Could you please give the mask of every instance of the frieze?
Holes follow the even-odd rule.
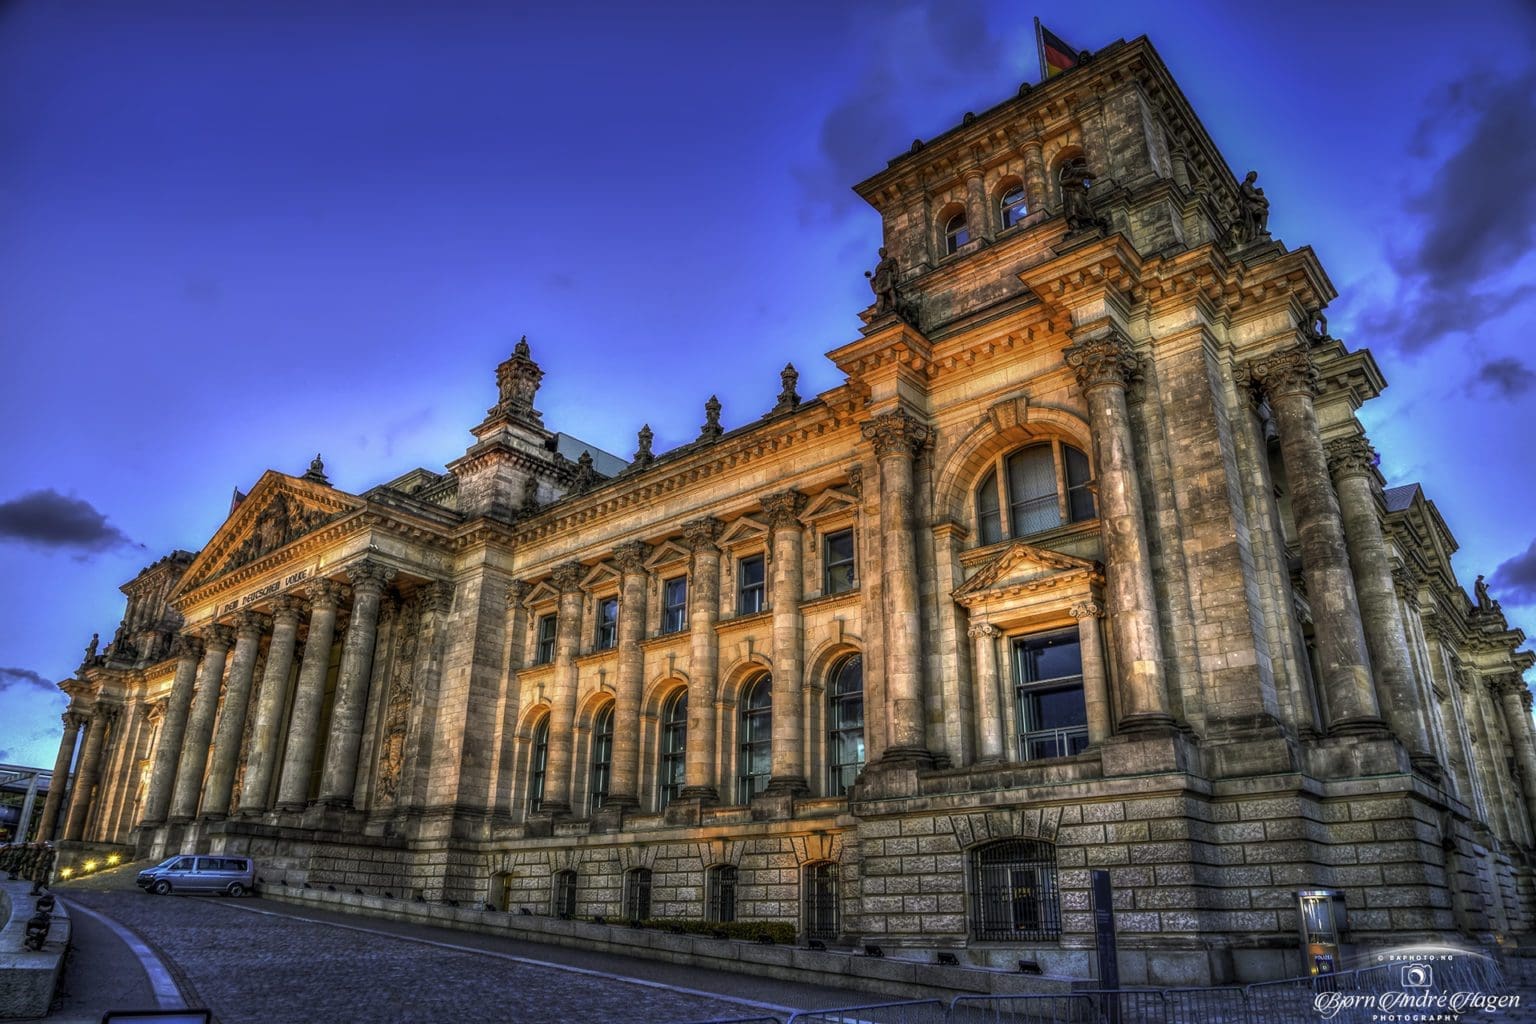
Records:
[[[248,607],[282,591],[292,587],[308,578],[310,570],[304,569],[290,574],[284,578],[272,581],[259,589],[227,602],[220,607],[219,614],[228,614]]]

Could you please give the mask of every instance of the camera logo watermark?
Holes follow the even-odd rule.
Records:
[[[1315,982],[1325,989],[1313,993],[1313,1008],[1321,1020],[1356,1020],[1402,1024],[1421,1024],[1458,1019],[1461,1014],[1482,1010],[1494,1015],[1520,1006],[1520,996],[1506,991],[1494,962],[1481,952],[1438,946],[1414,946],[1376,952],[1364,966],[1334,976],[1320,975]]]

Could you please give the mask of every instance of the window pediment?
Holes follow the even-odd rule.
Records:
[[[985,563],[963,584],[952,592],[952,597],[962,606],[971,607],[981,603],[985,598],[1005,595],[1011,592],[1081,586],[1103,582],[1103,574],[1100,566],[1096,563],[1022,542],[1013,542]]]
[[[645,567],[649,570],[653,571],[687,562],[690,556],[690,552],[676,541],[669,540],[656,546],[650,557],[645,560]]]
[[[719,539],[719,546],[723,548],[733,548],[753,543],[765,543],[769,533],[769,529],[766,523],[751,516],[744,516],[731,522]]]
[[[851,493],[843,489],[834,487],[824,491],[814,497],[800,517],[801,521],[811,526],[821,520],[843,517],[857,511],[858,499]]]

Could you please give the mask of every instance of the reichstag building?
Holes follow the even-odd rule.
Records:
[[[330,485],[319,460],[299,476],[268,470],[196,553],[176,550],[125,584],[126,612],[113,640],[61,685],[71,697],[44,822],[69,861],[113,851],[140,859],[195,850],[253,855],[268,879],[559,916],[779,923],[808,939],[1006,967],[1025,957],[1053,976],[1092,977],[1091,868],[1111,872],[1125,983],[1198,984],[1299,974],[1297,890],[1341,890],[1357,946],[1452,940],[1493,943],[1531,929],[1536,756],[1525,670],[1536,661],[1480,580],[1470,597],[1450,567],[1456,539],[1418,484],[1384,480],[1357,411],[1386,385],[1368,348],[1330,336],[1323,311],[1336,292],[1313,251],[1273,239],[1257,177],[1236,178],[1148,41],[1119,42],[899,156],[856,188],[883,219],[883,244],[858,336],[828,354],[843,383],[802,397],[792,367],[767,414],[727,430],[711,402],[696,441],[659,453],[644,430],[627,460],[586,445],[540,415],[538,345],[522,342],[485,382],[492,405],[462,455],[352,495]]]

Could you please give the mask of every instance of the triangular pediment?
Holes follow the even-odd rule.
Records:
[[[721,547],[731,547],[739,544],[766,539],[769,533],[768,524],[751,516],[743,516],[729,523],[718,542]]]
[[[545,604],[550,604],[558,602],[561,593],[546,580],[542,580],[532,588],[522,602],[525,608],[531,608]]]
[[[840,488],[829,488],[814,497],[800,518],[808,524],[820,519],[856,511],[859,500],[851,493]]]
[[[690,554],[689,550],[675,541],[669,540],[656,546],[654,550],[645,562],[646,568],[653,571],[662,567],[688,561]]]
[[[611,562],[601,562],[596,565],[582,578],[580,585],[582,589],[590,591],[602,588],[606,585],[617,585],[621,579],[621,574],[618,568]]]
[[[289,476],[268,470],[245,498],[232,508],[231,514],[188,569],[177,592],[186,593],[229,572],[271,555],[328,522],[365,505],[364,500],[318,482]]]
[[[951,594],[957,601],[983,592],[1010,587],[1043,583],[1053,577],[1069,577],[1084,573],[1096,575],[1101,571],[1096,563],[1054,551],[1019,542],[1013,542],[984,564],[963,584]]]

